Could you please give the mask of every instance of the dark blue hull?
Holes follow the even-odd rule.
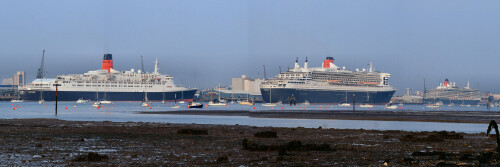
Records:
[[[331,103],[335,104],[342,103],[353,103],[353,95],[355,95],[355,102],[358,104],[366,103],[371,104],[385,104],[389,103],[395,91],[382,91],[364,92],[344,91],[322,90],[315,90],[293,89],[272,89],[262,88],[261,91],[263,100],[267,103],[275,103],[280,102],[285,103],[289,103],[289,99],[293,96],[296,100],[296,103],[303,103],[306,101],[310,103]],[[271,100],[270,97],[270,90],[272,90],[271,95]]]
[[[437,102],[441,102],[444,104],[442,105],[447,105],[451,104],[456,105],[478,105],[480,101],[481,100],[460,100],[444,99],[439,98],[435,99],[424,99],[424,104],[436,104]]]
[[[190,91],[166,92],[147,92],[148,100],[153,101],[163,101],[161,100],[170,101],[181,100],[188,101],[192,101],[196,90],[188,90]],[[145,97],[145,93],[143,92],[99,92],[99,100],[104,99],[112,101],[142,101]],[[97,100],[97,92],[70,91],[58,91],[58,101],[76,101],[81,98],[94,101]],[[20,95],[21,99],[28,101],[36,101],[40,100],[40,91],[20,91]],[[55,98],[56,92],[54,91],[43,91],[43,99],[46,101],[55,101],[56,97]]]

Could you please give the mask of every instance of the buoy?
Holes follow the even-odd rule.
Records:
[[[13,107],[13,110],[15,110],[15,107]]]
[[[327,107],[324,108],[327,109]]]
[[[148,107],[151,109],[152,109],[152,107]]]
[[[20,108],[20,106],[17,107]]]
[[[14,105],[13,103],[12,106]]]
[[[284,109],[284,107],[281,108]]]
[[[74,106],[75,109],[77,106]]]
[[[339,105],[339,110],[341,108]]]
[[[101,107],[98,106],[95,108],[99,109]]]
[[[75,104],[78,106],[80,104]]]
[[[319,108],[322,108],[320,105]]]
[[[44,106],[47,107],[47,105]]]
[[[253,107],[253,109],[256,109],[256,107]]]
[[[112,106],[115,107],[115,105]]]
[[[133,105],[136,106],[136,104]]]
[[[65,107],[65,109],[68,109],[68,107]]]

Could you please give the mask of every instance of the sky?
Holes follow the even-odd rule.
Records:
[[[144,56],[145,71],[153,72],[154,59],[159,58],[160,72],[174,76],[175,82],[186,87],[207,88],[231,84],[231,78],[240,77],[244,74],[252,78],[263,77],[263,64],[268,77],[277,76],[280,65],[283,71],[292,66],[297,56],[302,66],[304,59],[308,57],[310,67],[319,67],[326,56],[335,57],[335,64],[352,70],[364,68],[371,61],[376,70],[391,74],[390,83],[402,95],[405,88],[422,91],[425,77],[427,88],[435,87],[446,78],[462,86],[469,80],[473,88],[500,94],[498,71],[500,59],[500,1],[424,0],[420,1],[387,1],[357,0],[341,1],[329,0],[307,1],[285,0],[202,0],[198,1],[190,0],[169,1],[139,0],[134,1],[124,0],[0,0],[0,78],[10,77],[17,71],[26,71],[28,83],[34,79],[40,65],[42,50],[46,50],[45,65],[48,76],[83,73],[90,70],[100,69],[103,53],[113,53],[114,69],[121,70],[140,69],[140,55]]]

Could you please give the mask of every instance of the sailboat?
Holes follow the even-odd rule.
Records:
[[[208,104],[208,106],[227,106],[227,104],[225,100],[221,99],[220,94],[221,94],[220,87],[220,83],[218,86],[219,91],[218,94],[218,98],[217,102],[214,102],[212,99]]]
[[[113,103],[109,100],[107,100],[106,92],[104,92],[104,96],[105,96],[103,100],[101,100],[101,104],[111,104]]]
[[[150,106],[150,101],[148,99],[147,91],[145,88],[145,96],[144,100],[143,100],[141,105],[142,107],[146,107]]]
[[[369,92],[367,92],[367,102],[364,104],[359,105],[360,108],[373,108],[374,106],[368,103],[370,102],[369,97]]]
[[[162,95],[162,99],[161,104],[165,104],[166,103],[165,100],[165,92],[161,92],[164,93]]]
[[[349,107],[352,105],[349,103],[347,103],[347,91],[345,91],[345,97],[344,102],[339,104],[339,106],[345,107]]]
[[[178,103],[182,104],[186,103],[183,101],[183,91],[181,91],[181,96],[182,96],[180,101]]]
[[[95,100],[92,104],[93,107],[98,107],[102,104],[101,103],[99,99],[99,95],[98,97],[99,92],[97,90],[96,97],[96,102]]]
[[[43,91],[40,91],[40,100],[37,102],[40,104],[44,104],[45,100],[43,98]]]
[[[239,102],[240,105],[247,105],[251,106],[254,105],[254,102],[249,100],[249,94],[247,94],[247,99]]]
[[[41,88],[43,84],[44,74],[45,74],[44,69],[44,56],[45,50],[42,50],[42,60],[41,65],[38,71],[37,78],[40,79],[40,86]],[[42,104],[46,101],[43,98],[43,87],[40,92],[40,100],[37,102],[40,104]]]
[[[271,96],[272,98],[272,90],[273,89],[269,88],[269,103],[263,103],[262,106],[267,107],[273,107],[278,105],[278,103],[272,103]]]

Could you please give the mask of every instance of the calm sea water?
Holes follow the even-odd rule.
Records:
[[[462,123],[418,122],[404,121],[381,121],[359,120],[337,120],[315,119],[297,119],[265,118],[256,118],[244,116],[216,116],[194,115],[150,114],[138,114],[139,111],[165,111],[186,110],[186,104],[180,104],[180,109],[172,109],[173,103],[162,104],[160,103],[152,103],[150,107],[141,107],[140,103],[128,102],[116,102],[112,104],[105,104],[99,109],[92,107],[90,103],[84,104],[77,104],[74,102],[59,102],[58,107],[58,115],[56,116],[54,110],[54,102],[47,102],[43,105],[36,102],[13,103],[9,102],[0,102],[0,118],[6,119],[25,118],[53,118],[65,120],[84,121],[106,121],[125,122],[130,121],[175,123],[218,124],[232,125],[236,124],[254,126],[290,127],[323,128],[357,129],[394,130],[417,131],[439,131],[444,130],[471,133],[485,132],[488,124]],[[349,107],[340,107],[337,105],[311,105],[305,106],[301,105],[295,106],[263,107],[259,104],[252,106],[242,106],[238,104],[232,104],[225,107],[213,107],[209,106],[202,109],[190,109],[193,110],[243,110],[256,111],[281,110],[285,111],[294,110],[339,110],[352,109]],[[492,108],[488,111],[485,106],[477,107],[465,107],[445,106],[439,109],[432,109],[419,105],[405,105],[396,110],[402,112],[428,110],[467,111],[484,111],[499,112],[500,108]],[[394,110],[386,109],[382,106],[376,106],[373,108],[363,110],[378,111],[394,111]]]

